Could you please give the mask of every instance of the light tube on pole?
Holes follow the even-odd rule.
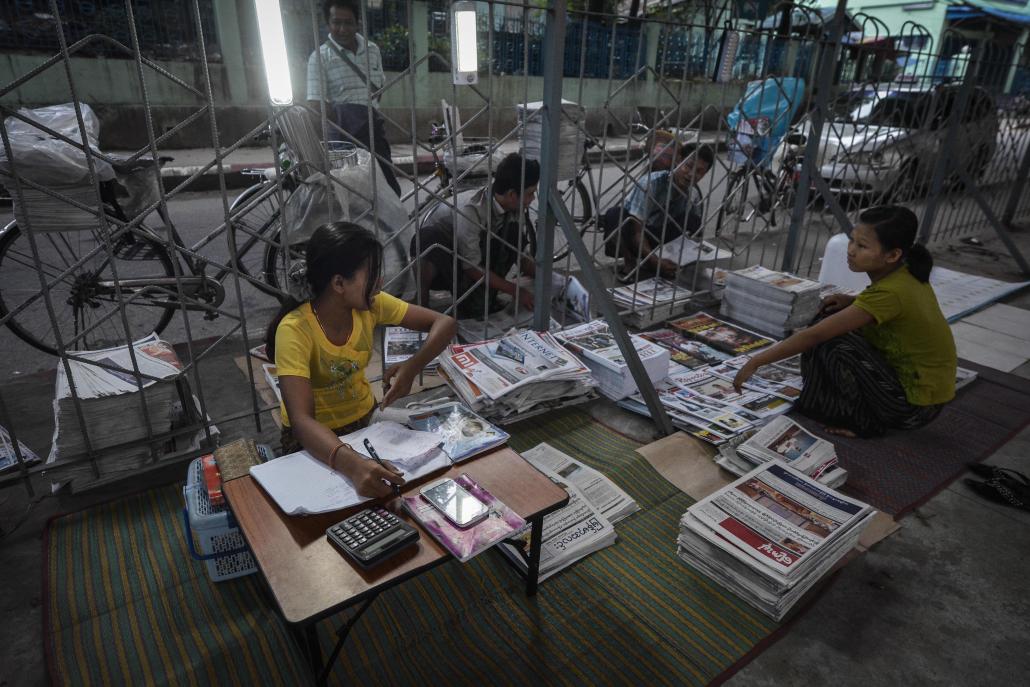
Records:
[[[453,3],[451,11],[451,27],[452,67],[453,83],[457,85],[474,84],[478,82],[478,43],[476,6],[475,2],[462,1]]]
[[[255,6],[269,95],[272,104],[279,106],[292,105],[293,95],[282,17],[279,0],[255,0]]]

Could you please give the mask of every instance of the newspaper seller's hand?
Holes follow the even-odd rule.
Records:
[[[526,289],[521,289],[519,292],[519,301],[521,309],[532,311],[534,308],[534,294],[530,291]]]
[[[382,465],[351,450],[343,449],[340,453],[342,460],[338,460],[338,468],[352,484],[359,495],[371,498],[381,498],[393,494],[393,485],[402,486],[406,483],[399,471],[387,462]]]
[[[674,261],[667,259],[661,259],[659,262],[659,272],[661,277],[668,279],[674,279],[678,270],[678,266]]]
[[[754,359],[749,359],[740,369],[734,378],[733,382],[733,386],[737,393],[741,393],[743,385],[754,374],[758,367],[754,362]]]
[[[820,310],[820,314],[828,315],[840,311],[854,303],[855,297],[846,294],[838,293],[832,294],[823,299]]]
[[[383,382],[384,396],[381,405],[383,409],[395,401],[409,394],[417,371],[405,362],[387,369],[383,376]]]

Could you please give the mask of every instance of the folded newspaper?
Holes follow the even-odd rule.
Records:
[[[681,518],[678,553],[682,559],[774,620],[778,620],[842,558],[853,548],[875,512],[869,505],[841,494],[779,461],[774,461],[758,467],[737,480],[690,507]]]
[[[631,284],[609,289],[613,299],[620,308],[629,309],[634,311],[661,306],[673,306],[685,304],[692,296],[692,292],[680,285],[660,278],[654,277]]]
[[[544,580],[594,552],[613,544],[616,540],[614,524],[639,509],[638,504],[627,494],[602,474],[543,442],[521,455],[555,483],[566,489],[570,496],[569,503],[560,510],[544,517],[539,566],[539,580]],[[525,573],[529,569],[529,531],[518,537],[501,543],[499,549]]]
[[[404,363],[418,352],[429,334],[397,326],[385,326],[383,347],[384,353],[384,364],[389,367]],[[428,373],[435,373],[436,362],[432,361],[425,366],[424,371]]]
[[[471,344],[450,345],[439,357],[441,372],[469,408],[491,420],[502,420],[525,414],[539,406],[552,407],[588,397],[594,388],[589,369],[547,332],[520,330],[502,338]]]
[[[0,473],[8,470],[19,465],[18,456],[16,452],[14,443],[6,427],[0,426]],[[27,467],[40,462],[40,457],[19,440],[17,446],[21,455],[21,459]]]
[[[84,459],[77,464],[59,465],[47,472],[49,478],[62,484],[69,481],[75,490],[97,483],[107,476],[129,472],[141,466],[153,456],[148,445],[123,446],[149,437],[168,434],[186,411],[183,404],[188,398],[186,380],[181,374],[183,366],[171,345],[152,334],[129,345],[100,350],[71,352],[68,362],[71,378],[67,376],[63,363],[57,366],[54,407],[55,426],[51,450],[46,462],[50,464],[77,457]],[[84,460],[90,449],[94,452],[100,477],[96,476],[90,463]]]
[[[614,400],[619,400],[636,392],[638,387],[606,320],[596,320],[557,332],[555,336],[565,347],[578,355],[591,371],[601,393]],[[668,350],[636,335],[629,336],[652,385],[664,378],[668,369],[670,354]]]
[[[778,460],[831,488],[838,488],[845,483],[848,475],[847,471],[839,465],[833,444],[815,436],[786,416],[779,416],[757,431],[744,433],[721,447],[714,462],[740,477],[760,465],[774,460]]]

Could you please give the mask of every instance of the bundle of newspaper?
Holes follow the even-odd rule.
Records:
[[[759,610],[777,621],[853,548],[875,512],[870,506],[830,489],[777,460],[757,468],[690,507],[681,518],[678,553],[682,559]]]
[[[93,351],[78,351],[67,362],[72,375],[70,383],[63,364],[58,364],[54,405],[55,425],[52,447],[46,463],[78,457],[84,459],[75,464],[59,466],[47,471],[50,478],[62,482],[70,479],[74,490],[99,481],[85,457],[90,446],[96,457],[101,478],[127,472],[140,466],[152,454],[148,445],[122,446],[128,443],[148,438],[148,426],[152,437],[170,432],[177,416],[183,413],[182,399],[189,397],[180,394],[179,383],[186,384],[181,375],[183,367],[172,346],[153,334],[134,343],[132,347],[140,376],[135,376],[129,346]],[[73,385],[82,416],[80,420],[72,390]]]
[[[590,398],[593,388],[593,381],[588,368],[548,333],[529,330],[520,330],[502,338],[471,344],[450,345],[439,358],[440,372],[470,408],[490,420],[500,421]]]
[[[689,301],[692,295],[691,291],[675,283],[655,277],[630,284],[609,289],[613,299],[618,306],[634,311],[655,307],[676,307],[684,304]]]
[[[615,523],[640,509],[638,504],[627,494],[604,475],[545,443],[520,454],[551,480],[568,491],[570,498],[569,503],[562,509],[544,517],[539,567],[539,580],[543,581],[590,554],[613,544],[616,540]],[[501,542],[499,549],[524,572],[528,571],[530,533],[528,529],[521,536]]]
[[[720,314],[779,336],[783,336],[800,327],[808,325],[818,312],[821,303],[819,283],[755,265],[749,268],[728,272],[720,310]]]
[[[690,372],[671,362],[668,376],[654,387],[664,408],[675,427],[716,446],[720,446],[739,434],[790,410],[791,404],[783,399],[764,392],[746,389],[739,393],[734,390],[731,382],[712,374],[708,367]],[[619,402],[621,407],[645,416],[651,416],[642,397],[638,392]]]
[[[607,322],[603,320],[597,320],[556,332],[555,336],[567,348],[580,356],[582,360],[590,369],[601,393],[616,401],[637,392],[637,386]],[[667,375],[670,357],[669,350],[632,334],[630,338],[643,365],[651,384],[655,384]]]
[[[428,335],[427,333],[415,331],[399,326],[389,326],[385,328],[383,347],[384,362],[387,368],[404,363],[418,352]],[[436,374],[437,361],[433,360],[425,366],[424,371],[430,374]]]
[[[788,417],[779,416],[759,430],[745,432],[721,446],[714,462],[740,477],[758,466],[774,460],[778,460],[831,488],[838,488],[845,483],[848,475],[847,471],[839,465],[833,444],[815,436]]]

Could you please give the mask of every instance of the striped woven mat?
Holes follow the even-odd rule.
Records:
[[[692,501],[665,481],[633,450],[640,445],[603,427],[575,409],[516,425],[511,444],[520,451],[544,441],[607,474],[636,499],[643,509],[618,525],[619,541],[543,583],[536,597],[525,597],[522,581],[499,555],[490,551],[463,565],[452,561],[380,595],[354,627],[329,684],[467,684],[471,685],[586,684],[706,685],[738,661],[777,626],[682,563],[674,553],[678,519]],[[181,488],[171,485],[52,521],[48,531],[45,627],[50,675],[56,684],[300,684],[310,679],[301,654],[256,575],[218,583],[211,583],[202,564],[190,559],[183,537]],[[321,623],[318,635],[327,654],[335,640],[334,629],[346,622],[348,611]]]

